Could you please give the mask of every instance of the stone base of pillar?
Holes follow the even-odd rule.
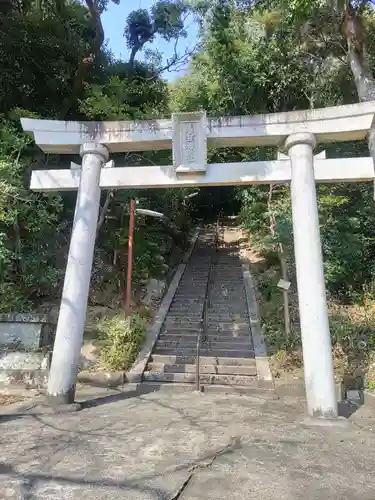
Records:
[[[307,417],[300,423],[305,427],[315,427],[348,428],[352,426],[352,422],[344,417],[327,418],[323,417]]]
[[[58,407],[64,405],[71,405],[75,404],[75,390],[76,390],[75,386],[69,390],[65,393],[57,394],[55,395],[47,393],[46,398],[47,403],[52,407]]]
[[[57,414],[74,413],[79,411],[83,408],[82,404],[78,403],[74,403],[72,404],[65,404],[57,406],[49,406],[44,408],[44,413],[49,414]]]

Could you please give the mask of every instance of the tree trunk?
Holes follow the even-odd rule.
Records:
[[[284,319],[284,328],[286,338],[289,342],[291,338],[291,328],[289,306],[289,298],[287,290],[283,290],[283,297]],[[273,238],[276,238],[276,220],[273,214],[272,209],[272,201],[273,191],[274,185],[270,184],[269,190],[268,201],[268,208],[270,223],[270,232]],[[283,280],[288,281],[288,275],[287,266],[284,249],[282,243],[278,242],[276,246],[278,253],[282,277]]]
[[[365,29],[361,17],[350,5],[344,15],[344,32],[346,36],[347,46],[347,54],[349,66],[353,75],[359,100],[360,102],[375,101],[375,80],[370,67],[368,55],[366,48],[366,36]],[[375,168],[375,123],[373,122],[368,135],[368,142],[369,150],[374,162]],[[374,200],[375,198],[375,182],[374,184]]]
[[[291,326],[289,306],[289,300],[288,291],[283,289],[283,299],[284,315],[284,319],[285,333],[287,340],[291,340]],[[289,281],[288,279],[287,262],[286,264],[285,254],[283,248],[283,246],[280,242],[278,246],[279,248],[279,257],[282,275],[282,279],[285,281]]]
[[[134,66],[135,58],[137,53],[139,49],[139,47],[137,46],[133,46],[131,52],[129,59],[129,64],[131,67],[132,69]]]
[[[112,190],[108,190],[106,198],[104,204],[101,210],[100,215],[98,222],[97,227],[96,237],[98,237],[99,233],[104,222],[110,206],[110,203],[114,195],[114,191]]]
[[[60,119],[65,119],[80,93],[82,92],[89,70],[94,64],[100,52],[104,39],[104,30],[102,25],[100,13],[97,7],[96,0],[86,0],[86,4],[89,10],[91,17],[95,24],[96,33],[94,43],[91,52],[79,62],[78,68],[74,76],[72,86],[72,91],[63,101],[60,115]]]

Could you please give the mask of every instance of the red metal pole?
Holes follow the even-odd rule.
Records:
[[[130,202],[129,230],[128,241],[128,256],[127,277],[126,290],[125,313],[125,319],[129,316],[130,312],[131,298],[132,274],[133,254],[133,238],[134,234],[135,212],[135,203],[134,199],[131,199]]]

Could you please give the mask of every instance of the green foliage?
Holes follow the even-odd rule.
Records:
[[[120,315],[110,318],[106,318],[101,321],[98,326],[98,330],[103,342],[100,349],[100,356],[102,363],[107,369],[117,371],[126,370],[133,364],[145,337],[145,323],[143,319],[136,315],[125,319]]]
[[[160,76],[161,57],[150,50],[157,36],[172,42],[186,35],[183,21],[187,12],[186,4],[179,1],[158,0],[149,10],[135,10],[125,21],[125,38],[129,51],[128,61],[116,61],[103,46],[82,80],[70,110],[70,119],[151,119],[167,115],[168,111],[205,109],[211,116],[238,115],[285,111],[356,102],[358,88],[347,63],[347,42],[342,15],[348,4],[340,2],[293,0],[243,0],[191,1],[195,15],[201,20],[201,46],[185,76],[169,86]],[[3,2],[0,8],[0,58],[3,62],[0,83],[1,134],[0,139],[0,311],[30,310],[42,302],[59,298],[74,209],[75,196],[47,196],[27,190],[31,168],[42,168],[48,163],[59,164],[60,158],[45,157],[21,131],[18,122],[19,116],[60,117],[63,101],[70,95],[77,71],[94,48],[97,27],[84,2],[61,0],[57,2],[43,1]],[[166,225],[146,217],[136,217],[133,278],[136,285],[151,276],[161,276],[174,246],[184,247],[190,222],[191,204],[185,200],[188,190],[147,190],[140,192],[124,190],[112,194],[97,240],[93,280],[98,286],[113,285],[118,296],[122,297],[127,268],[128,210],[130,196],[139,199],[139,206],[163,212],[171,219]],[[371,185],[318,185],[319,208],[327,287],[331,299],[360,304],[366,298],[374,296],[375,224]],[[276,284],[280,276],[279,259],[282,245],[295,294],[295,283],[290,192],[288,186],[273,186],[272,198],[268,186],[252,186],[233,190],[242,207],[243,226],[250,232],[254,245],[277,267],[259,283],[269,309],[265,313],[267,334],[273,343],[288,347],[282,331],[282,300]],[[125,329],[119,320],[109,327],[115,336],[103,352],[111,366],[124,368],[139,347],[137,325],[129,324]],[[228,148],[209,151],[210,162],[228,162],[275,159],[277,151],[271,148]],[[370,67],[375,64],[375,17],[365,1],[362,8],[352,1],[365,36]],[[118,164],[137,165],[170,164],[170,151],[148,152],[114,156]],[[358,332],[368,332],[371,323],[332,318],[333,339],[343,342]],[[364,156],[367,150],[363,143],[327,146],[328,157]],[[292,299],[293,333],[291,342],[298,343],[298,310]],[[203,204],[215,198],[202,191],[195,201]],[[135,62],[140,50],[145,51],[145,63]],[[103,0],[97,5],[100,14],[109,2]],[[103,193],[101,203],[103,208],[109,193]]]
[[[22,154],[31,142],[24,134],[20,134],[14,122],[3,120],[1,124],[0,143],[0,290],[0,307],[3,312],[15,311],[29,307],[31,301],[55,292],[56,281],[60,278],[61,270],[56,266],[55,253],[59,249],[58,233],[62,230],[64,225],[60,218],[63,210],[62,201],[59,196],[49,196],[33,193],[27,190],[25,186],[29,166]]]
[[[217,1],[206,13],[203,46],[194,59],[189,74],[181,78],[171,91],[172,109],[190,110],[204,108],[211,114],[244,114],[290,110],[350,103],[356,100],[353,80],[343,56],[342,35],[333,16],[326,22],[334,10],[328,2],[312,2],[298,1],[285,3],[281,0],[266,2],[243,2],[239,5],[230,1]],[[372,185],[319,185],[318,193],[327,286],[330,293],[341,298],[356,300],[363,294],[363,288],[372,278],[374,271],[373,261],[375,256],[373,229],[375,223],[372,196]],[[271,204],[269,206],[269,187],[252,186],[238,191],[242,206],[243,222],[258,249],[265,252],[274,251],[275,245],[281,243],[286,252],[292,280],[294,275],[291,205],[289,187],[274,186]],[[234,161],[272,159],[276,157],[276,150],[257,149],[253,150],[237,150],[234,154],[227,150],[220,152],[221,161]],[[356,143],[327,147],[327,155],[333,157],[367,155],[366,144]],[[270,231],[270,215],[275,218],[274,235]],[[373,13],[368,13],[369,35],[371,31]],[[301,28],[310,30],[301,37]],[[308,27],[303,25],[309,19]]]
[[[250,1],[219,0],[215,2],[193,2],[201,19],[202,48],[194,58],[189,72],[171,87],[171,109],[187,111],[206,109],[211,116],[238,115],[254,113],[277,112],[353,103],[358,101],[358,87],[348,63],[347,33],[343,15],[348,2],[306,1],[267,0],[254,2]],[[347,356],[367,359],[374,346],[375,250],[373,196],[373,185],[356,183],[352,184],[330,184],[317,186],[322,244],[324,256],[326,285],[329,296],[330,322],[333,343],[343,347]],[[276,185],[273,189],[271,202],[269,186],[252,186],[235,190],[242,205],[242,221],[251,238],[252,247],[258,250],[267,264],[261,264],[256,276],[261,296],[261,312],[267,343],[289,361],[289,354],[300,346],[299,318],[293,246],[292,213],[289,187]],[[371,68],[375,67],[375,42],[374,11],[368,9],[368,2],[360,2],[364,8],[359,9],[359,2],[350,2],[360,23],[362,39],[354,39],[357,54],[366,55]],[[250,150],[228,149],[210,152],[211,161],[240,161],[276,159],[277,149],[257,148]],[[289,295],[289,306],[291,318],[291,334],[287,339],[284,330],[283,298],[277,284],[281,276],[280,243],[283,251],[291,284]],[[357,142],[326,146],[327,156],[332,158],[368,156],[367,143]],[[375,370],[367,378],[374,388]],[[354,365],[349,359],[347,370],[352,370]],[[366,349],[357,347],[365,343]]]
[[[115,251],[117,258],[115,275],[121,286],[125,287],[127,269],[128,229],[130,195],[134,196],[138,202],[137,206],[158,211],[168,216],[168,221],[163,222],[151,217],[136,215],[133,250],[133,264],[132,275],[134,283],[138,283],[150,277],[161,278],[165,273],[169,256],[175,247],[184,248],[187,242],[187,236],[190,228],[189,217],[189,206],[185,203],[186,190],[177,189],[159,190],[136,192],[122,191],[115,194],[111,207],[111,217],[104,225],[99,236],[98,241],[102,249],[110,255]],[[113,279],[112,273],[107,279]]]
[[[135,75],[117,76],[111,76],[105,84],[94,84],[88,87],[86,91],[86,97],[81,101],[80,110],[83,114],[91,119],[99,120],[108,119],[106,120],[147,119],[156,118],[162,114],[167,107],[167,96],[166,87],[164,82],[151,76],[148,79],[140,75],[138,79]]]
[[[29,0],[0,6],[0,58],[3,64],[0,79],[0,196],[0,310],[5,312],[14,311],[30,311],[45,303],[55,302],[60,296],[74,211],[75,195],[65,194],[61,196],[33,193],[28,190],[31,169],[44,168],[48,165],[57,168],[68,160],[50,155],[45,156],[21,130],[19,117],[57,118],[66,116],[65,100],[71,98],[74,86],[73,102],[69,104],[69,118],[106,120],[115,119],[151,119],[165,115],[168,107],[168,91],[166,82],[158,76],[160,62],[154,57],[150,62],[131,64],[127,61],[115,60],[105,47],[95,47],[100,24],[90,10],[89,2],[62,0],[56,1]],[[181,190],[177,193],[160,191],[156,194],[149,191],[142,192],[142,208],[173,212],[170,226],[160,226],[149,220],[138,220],[135,240],[134,284],[139,279],[166,272],[164,267],[174,244],[181,244],[171,226],[182,227],[189,217],[183,206]],[[98,236],[93,271],[91,303],[100,302],[99,293],[108,285],[121,299],[126,274],[127,250],[127,209],[131,191],[121,191],[111,197],[108,209],[111,219],[105,214]],[[184,8],[179,2],[157,2],[149,13],[154,34],[169,40],[184,35],[182,20]],[[136,165],[171,162],[164,152],[158,153],[152,151],[144,154],[120,155],[114,160]],[[95,52],[95,57],[75,89],[76,77],[83,64]],[[95,2],[99,15],[108,7],[108,0]],[[104,193],[100,204],[104,207],[108,192]]]
[[[4,17],[0,17],[0,59],[2,63],[2,70],[0,76],[0,87],[1,91],[0,106],[0,112],[10,112],[16,105],[28,110],[36,111],[43,117],[57,117],[61,106],[62,97],[70,92],[71,80],[77,70],[79,62],[92,42],[95,32],[92,25],[86,15],[86,9],[77,3],[66,2],[66,8],[63,14],[55,11],[47,13],[37,9],[31,9],[25,12],[16,10]]]
[[[175,1],[171,0],[157,0],[150,10],[144,9],[139,9],[130,13],[127,19],[124,34],[128,46],[131,50],[131,54],[129,62],[133,65],[135,56],[138,51],[142,50],[145,44],[153,41],[157,35],[167,41],[187,36],[184,27],[183,18],[186,8],[183,2],[179,0]]]
[[[374,331],[375,317],[375,312],[372,305],[365,304],[360,307],[356,306],[352,306],[345,309],[332,305],[330,309],[330,325],[333,344],[339,343],[347,348],[360,351],[375,350],[375,335]]]

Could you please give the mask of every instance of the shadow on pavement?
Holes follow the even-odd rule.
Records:
[[[349,401],[342,401],[338,403],[338,407],[339,417],[343,417],[348,419],[361,407],[355,404],[354,404]]]
[[[156,392],[160,390],[160,385],[153,385],[152,387],[140,384],[133,389],[123,390],[117,389],[112,389],[115,393],[104,395],[100,395],[93,397],[77,394],[77,402],[80,403],[83,409],[100,406],[113,403],[120,401],[138,397],[150,393]],[[6,412],[0,415],[0,424],[25,417],[29,417],[46,414],[52,412],[46,411],[49,407],[43,400],[39,400],[30,406],[30,403],[23,408],[22,407],[18,410]],[[100,391],[100,386],[96,388]]]
[[[159,391],[160,389],[160,385],[150,387],[150,386],[140,384],[132,390],[118,390],[118,393],[82,400],[78,395],[77,401],[82,405],[82,409],[94,407],[129,399],[143,395]]]

